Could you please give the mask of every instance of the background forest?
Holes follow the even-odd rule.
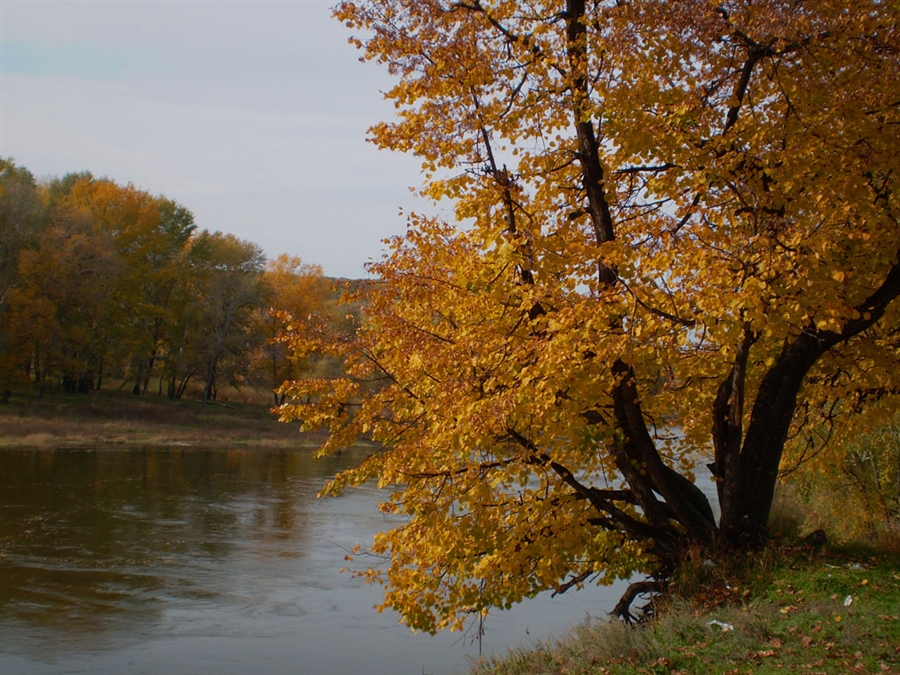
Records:
[[[325,372],[330,366],[326,361],[292,359],[276,338],[283,330],[281,311],[296,317],[323,316],[340,328],[354,308],[343,307],[336,313],[336,298],[344,284],[325,278],[320,267],[285,254],[268,261],[259,245],[230,235],[198,228],[190,210],[170,199],[83,172],[40,181],[11,159],[0,158],[0,395],[5,402],[14,391],[37,392],[59,389],[72,393],[114,388],[128,388],[136,395],[152,393],[178,399],[191,390],[205,402],[216,398],[217,387],[225,385],[265,392],[270,402],[282,403],[272,392],[283,382],[302,373]]]

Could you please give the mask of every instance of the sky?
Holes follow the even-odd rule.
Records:
[[[173,199],[191,210],[200,229],[219,230],[259,244],[270,258],[285,253],[322,266],[326,275],[353,278],[365,276],[364,264],[384,252],[383,238],[406,231],[401,211],[422,210],[426,206],[409,190],[421,183],[419,159],[382,150],[365,141],[368,127],[393,115],[393,104],[382,98],[392,81],[384,68],[359,61],[360,52],[346,42],[352,33],[329,15],[335,0],[0,0],[0,154],[29,169],[38,179],[82,170]]]

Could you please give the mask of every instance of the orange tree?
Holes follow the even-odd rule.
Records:
[[[900,12],[896,3],[866,0],[769,1],[383,0],[341,3],[335,14],[357,32],[366,58],[385,64],[399,81],[386,95],[397,104],[397,117],[371,129],[375,144],[422,157],[426,197],[454,204],[455,223],[416,215],[377,264],[367,313],[354,340],[336,339],[297,322],[287,335],[299,355],[319,350],[344,357],[346,378],[289,381],[282,416],[332,431],[326,454],[368,433],[381,447],[358,467],[334,479],[332,491],[373,479],[394,489],[382,508],[407,515],[402,525],[377,537],[372,550],[390,557],[388,568],[369,573],[386,584],[385,606],[397,609],[411,626],[428,630],[460,626],[467,613],[503,607],[539,591],[648,573],[661,582],[688,546],[746,547],[763,542],[780,466],[821,452],[837,430],[897,408],[900,178]],[[721,511],[716,515],[692,473],[696,462],[709,463]],[[628,595],[618,612],[628,616]]]

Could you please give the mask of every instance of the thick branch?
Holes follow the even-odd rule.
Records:
[[[887,308],[900,294],[900,250],[894,255],[894,262],[882,285],[866,299],[854,308],[858,318],[848,321],[834,344],[845,341],[861,333],[873,325],[882,318]]]
[[[743,340],[738,347],[733,366],[729,375],[720,385],[714,406],[713,417],[713,438],[715,455],[713,474],[717,481],[717,488],[720,504],[723,511],[732,507],[733,500],[737,497],[734,487],[740,484],[740,452],[743,433],[743,420],[746,371],[750,350],[757,338],[756,334],[745,323]]]
[[[633,369],[619,359],[612,368],[618,380],[613,393],[617,420],[628,438],[629,446],[632,450],[629,459],[640,464],[647,474],[634,477],[642,483],[650,482],[650,487],[663,496],[667,505],[677,516],[677,520],[695,536],[705,539],[710,537],[715,529],[715,519],[705,495],[690,481],[664,463],[658,453],[644,421],[640,407]],[[632,488],[637,491],[635,484],[631,484]]]
[[[509,438],[530,452],[532,460],[535,464],[550,467],[579,498],[586,499],[599,513],[607,515],[617,528],[623,530],[633,537],[643,540],[654,540],[660,547],[671,540],[675,533],[669,528],[646,523],[634,518],[617,507],[607,498],[604,491],[587,486],[580,482],[569,469],[552,460],[549,455],[542,451],[531,441],[514,429],[508,429]]]
[[[597,573],[592,570],[588,570],[578,574],[564,583],[558,585],[556,589],[552,593],[551,597],[555,597],[584,582],[588,578]]]
[[[734,95],[736,102],[728,111],[722,134],[726,132],[737,122],[755,65],[765,56],[767,52],[761,49],[751,49],[745,62],[738,82],[735,87]]]
[[[567,53],[571,74],[572,100],[572,110],[578,145],[578,158],[582,168],[582,183],[588,199],[588,210],[597,243],[600,244],[614,240],[615,235],[612,215],[604,189],[605,175],[600,159],[600,147],[594,132],[588,107],[589,95],[587,72],[588,55],[587,46],[587,29],[585,23],[585,0],[567,0],[566,26]],[[617,281],[617,275],[614,269],[601,262],[598,271],[600,283],[611,285]]]

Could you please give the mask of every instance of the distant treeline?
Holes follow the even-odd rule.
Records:
[[[342,284],[323,277],[321,268],[285,254],[268,261],[259,246],[231,235],[197,228],[190,210],[172,200],[81,171],[41,182],[11,160],[0,158],[0,398],[7,400],[11,392],[61,389],[74,393],[109,387],[129,387],[134,394],[154,393],[180,399],[193,382],[204,401],[215,399],[218,384],[272,391],[284,381],[312,369],[332,369],[332,364],[293,359],[276,339],[289,315],[306,319],[313,315],[340,331],[342,323],[352,322],[353,308],[335,308]]]

